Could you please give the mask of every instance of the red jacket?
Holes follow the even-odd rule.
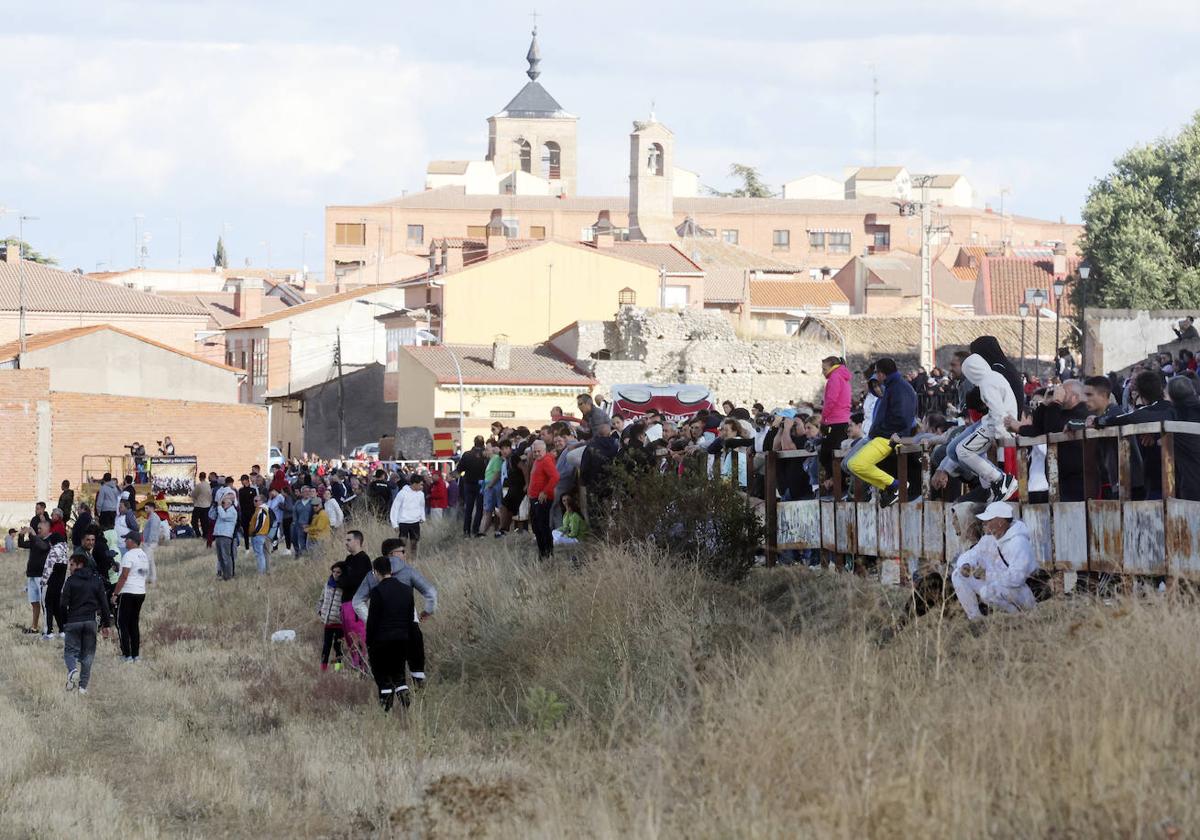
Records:
[[[281,492],[288,487],[286,475],[282,467],[278,467],[275,472],[271,483],[269,489],[276,490]]]
[[[439,477],[435,477],[428,493],[429,503],[431,509],[444,509],[448,507],[448,488],[446,482]]]
[[[849,422],[851,410],[851,371],[844,365],[837,365],[828,374],[825,384],[821,420],[826,425],[845,424]]]
[[[529,482],[528,495],[530,499],[536,500],[540,494],[544,493],[552,499],[559,476],[556,466],[556,458],[552,453],[548,452],[534,464]]]

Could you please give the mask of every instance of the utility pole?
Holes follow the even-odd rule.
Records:
[[[659,270],[660,290],[660,300],[659,304],[660,308],[666,308],[666,303],[665,299],[666,293],[666,280],[667,272],[665,264],[660,264]]]
[[[339,439],[339,458],[345,454],[346,446],[344,408],[344,386],[342,376],[342,347],[340,335],[340,327],[336,329],[337,341],[335,351],[335,363],[337,368],[338,384],[338,417]]]
[[[920,340],[920,364],[927,372],[935,365],[936,355],[936,329],[933,308],[933,297],[931,255],[932,237],[949,229],[948,226],[933,226],[932,216],[928,193],[929,186],[932,180],[932,175],[918,176],[917,183],[921,190],[920,210],[922,235],[921,242],[921,317]]]
[[[880,93],[876,65],[872,64],[872,93],[873,97],[872,108],[873,153],[873,160],[872,165],[877,167],[878,163],[877,148],[877,106]]]
[[[26,351],[26,316],[24,270],[24,259],[23,255],[24,241],[23,226],[26,221],[36,221],[37,217],[25,215],[18,215],[18,257],[17,261],[19,286],[19,321],[18,325],[19,335],[19,345],[18,368]]]

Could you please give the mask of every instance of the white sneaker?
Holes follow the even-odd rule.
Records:
[[[82,687],[78,689],[78,693],[81,695],[85,695],[88,693],[88,689]]]
[[[44,633],[40,636],[42,640],[50,640],[54,638],[54,635],[49,633]]]
[[[57,634],[59,639],[65,639],[65,632],[61,632]]]
[[[76,689],[78,684],[78,669],[72,669],[69,673],[66,681],[65,688],[66,691],[71,691]],[[86,693],[86,688],[82,690]]]
[[[1006,502],[1010,500],[1017,495],[1019,489],[1017,479],[1010,475],[1004,474],[1001,479],[991,485],[993,501]]]

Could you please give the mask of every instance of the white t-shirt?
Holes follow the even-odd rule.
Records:
[[[143,549],[136,547],[127,551],[121,561],[121,570],[129,569],[128,574],[120,592],[124,594],[146,594],[146,582],[150,567],[149,559]]]

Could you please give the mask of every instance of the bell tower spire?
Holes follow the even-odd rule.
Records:
[[[526,73],[531,81],[536,81],[540,74],[539,66],[541,61],[540,52],[537,41],[537,29],[536,20],[537,14],[535,11],[533,15],[535,22],[531,32],[532,38],[530,46],[526,57],[529,67]]]

